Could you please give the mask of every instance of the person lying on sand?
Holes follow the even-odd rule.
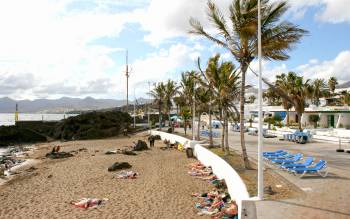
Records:
[[[229,207],[225,208],[222,208],[221,211],[213,215],[212,218],[216,219],[223,218],[231,218],[233,219],[237,217],[238,213],[238,207],[235,201],[232,200],[229,204]]]
[[[139,174],[135,172],[131,171],[121,171],[117,173],[116,178],[119,179],[136,179]]]
[[[70,204],[71,204],[78,208],[88,209],[89,208],[95,208],[105,203],[108,199],[104,198],[105,199],[89,198],[83,198],[79,200],[75,202],[75,201],[70,202]]]

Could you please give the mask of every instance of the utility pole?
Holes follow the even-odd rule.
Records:
[[[15,116],[15,122],[18,122],[19,118],[18,113],[19,115],[18,108],[18,103],[16,103],[16,107]]]
[[[130,74],[129,76],[128,61],[128,50],[126,50],[126,111],[127,113],[129,108],[128,95],[128,81]]]

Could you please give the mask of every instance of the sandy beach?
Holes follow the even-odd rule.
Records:
[[[124,138],[43,144],[37,145],[38,150],[30,157],[41,161],[31,168],[27,166],[19,171],[15,178],[0,187],[0,197],[1,201],[0,218],[198,218],[197,211],[194,206],[195,200],[191,197],[191,193],[208,191],[210,187],[207,182],[188,176],[186,166],[195,160],[186,158],[185,153],[174,150],[162,150],[158,147],[163,146],[162,141],[156,141],[156,146],[152,150],[137,152],[138,156],[129,156],[120,154],[108,155],[103,154],[109,150],[121,149],[138,139],[147,139],[142,134],[128,138]],[[132,166],[131,170],[138,172],[140,176],[136,179],[114,179],[115,172],[108,172],[107,168],[115,162],[124,162],[129,162]],[[85,210],[73,207],[69,202],[83,197],[100,198],[107,198],[108,200],[106,204],[97,208]],[[69,151],[85,148],[88,150],[78,152],[74,157],[56,160],[44,159],[46,153],[50,151],[52,146],[58,144],[62,145],[61,151]]]

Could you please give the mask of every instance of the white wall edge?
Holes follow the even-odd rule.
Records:
[[[198,141],[193,141],[178,135],[168,133],[159,131],[153,131],[152,129],[151,134],[154,135],[159,135],[162,140],[166,139],[173,143],[178,142],[184,145],[185,148],[192,147],[194,156],[206,166],[211,166],[214,174],[220,179],[225,179],[230,196],[235,199],[239,208],[239,218],[250,219],[256,219],[256,214],[255,203],[256,199],[250,197],[245,184],[237,172],[225,161],[220,157],[204,147],[200,145]]]

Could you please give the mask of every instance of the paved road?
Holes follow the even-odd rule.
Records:
[[[257,209],[259,218],[276,219],[314,218],[319,219],[333,218],[340,219],[350,218],[350,153],[338,153],[335,151],[338,145],[331,143],[315,142],[301,145],[291,142],[280,141],[276,138],[272,139],[264,139],[264,151],[274,151],[279,149],[283,149],[295,153],[300,152],[307,156],[314,156],[316,160],[323,159],[328,162],[329,175],[325,178],[314,176],[306,176],[301,179],[293,175],[277,169],[275,171],[304,191],[305,195],[302,198],[276,201],[262,201],[257,203]],[[252,136],[245,134],[247,151],[250,158],[257,160],[257,136]],[[229,136],[230,147],[234,150],[241,151],[239,133],[230,131]],[[218,143],[221,139],[216,139]]]

